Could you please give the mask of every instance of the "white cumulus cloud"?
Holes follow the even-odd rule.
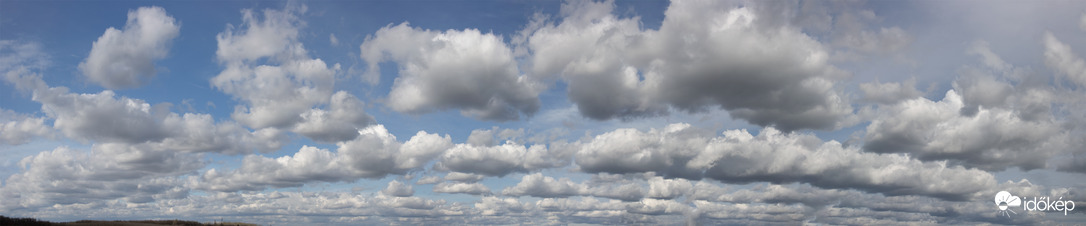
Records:
[[[0,108],[0,143],[11,145],[16,145],[28,143],[32,139],[36,137],[53,137],[54,131],[45,124],[45,118],[37,118],[24,115],[18,114],[10,110]]]
[[[123,31],[110,27],[94,42],[90,53],[86,59],[79,64],[79,69],[93,82],[109,89],[131,88],[140,86],[147,83],[156,73],[154,61],[165,58],[168,53],[172,40],[178,36],[180,31],[180,26],[173,17],[169,16],[162,7],[142,7],[128,13],[128,18]]]
[[[360,135],[352,140],[338,143],[338,148],[334,151],[307,146],[303,147],[292,156],[273,158],[256,155],[246,156],[240,167],[234,170],[220,171],[216,169],[209,170],[190,182],[192,186],[200,189],[220,191],[261,190],[270,187],[296,187],[312,182],[351,182],[364,178],[382,178],[391,174],[402,175],[412,170],[418,170],[452,145],[449,137],[432,134],[421,131],[406,142],[401,143],[381,125],[374,125],[358,131]],[[390,196],[403,193],[390,193]]]
[[[543,89],[527,77],[520,74],[511,49],[505,44],[500,36],[488,33],[484,34],[477,29],[434,31],[410,27],[407,22],[394,26],[386,26],[367,38],[361,46],[361,57],[369,64],[364,76],[370,83],[376,83],[380,73],[379,63],[389,61],[397,63],[399,67],[398,74],[388,95],[388,106],[397,111],[408,113],[425,113],[458,108],[462,114],[479,119],[504,121],[519,119],[521,115],[532,116],[540,107],[538,96]]]
[[[448,182],[445,182],[434,185],[433,190],[434,192],[443,193],[456,193],[476,195],[482,195],[491,193],[490,189],[484,185],[479,183],[470,183]]]
[[[168,150],[190,152],[215,152],[232,154],[249,153],[255,150],[263,151],[274,150],[284,145],[282,133],[274,129],[267,129],[251,131],[231,122],[214,122],[210,115],[190,113],[180,114],[169,111],[171,105],[167,103],[152,105],[143,100],[117,96],[113,91],[107,90],[97,93],[71,93],[67,87],[49,87],[41,78],[40,74],[16,73],[8,73],[5,80],[16,85],[19,90],[30,90],[33,100],[40,103],[42,111],[48,117],[53,119],[53,128],[70,138],[86,141],[138,145],[157,150]]]
[[[389,182],[387,187],[381,191],[382,194],[390,196],[403,197],[408,197],[414,195],[414,190],[413,186],[405,184],[399,181],[394,180]]]
[[[243,9],[243,22],[239,27],[231,26],[215,37],[218,42],[217,57],[226,67],[221,73],[211,79],[211,84],[220,90],[246,103],[236,106],[231,116],[240,123],[254,129],[275,128],[290,130],[319,142],[335,142],[351,140],[357,136],[356,131],[374,123],[373,117],[364,112],[363,103],[354,96],[343,91],[334,92],[335,77],[340,71],[339,64],[329,65],[319,58],[310,58],[304,46],[299,40],[299,32],[306,24],[297,17],[307,10],[304,6],[277,10],[265,9],[262,14]],[[315,107],[326,104],[325,109]]]

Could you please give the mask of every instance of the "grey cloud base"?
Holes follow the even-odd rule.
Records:
[[[670,108],[691,112],[700,112],[710,108],[726,109],[735,117],[762,126],[772,126],[787,131],[799,129],[830,129],[838,127],[853,112],[849,102],[833,87],[833,81],[847,77],[848,73],[829,65],[827,50],[822,44],[794,28],[755,23],[762,15],[746,7],[733,8],[729,3],[696,1],[676,1],[669,6],[659,30],[641,29],[636,18],[619,18],[612,14],[614,5],[610,2],[575,1],[562,5],[563,17],[557,25],[549,21],[535,21],[515,39],[530,53],[530,71],[534,77],[546,79],[556,75],[569,85],[568,96],[584,116],[594,119],[632,118],[666,114]]]
[[[994,178],[985,171],[948,166],[944,163],[923,162],[898,155],[864,153],[857,147],[846,147],[835,141],[823,142],[814,136],[797,134],[784,134],[772,128],[766,128],[756,136],[740,130],[725,131],[723,137],[710,137],[692,130],[689,125],[673,124],[664,129],[645,132],[627,129],[622,129],[599,135],[584,145],[577,153],[575,161],[582,170],[592,173],[653,173],[670,177],[684,177],[694,179],[709,178],[725,182],[738,183],[763,182],[784,183],[801,182],[827,188],[851,188],[890,195],[923,195],[953,200],[968,200],[978,195],[981,188],[995,184]],[[957,183],[941,183],[941,181],[954,181]]]

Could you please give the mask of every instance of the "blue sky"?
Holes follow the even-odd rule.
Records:
[[[997,214],[992,197],[1001,190],[1023,197],[1049,197],[1086,202],[1086,142],[1086,61],[1082,57],[1086,42],[1086,5],[1079,2],[929,2],[563,1],[194,1],[2,1],[0,13],[0,215],[63,221],[86,219],[224,219],[272,225],[321,224],[723,224],[823,223],[832,224],[1040,224],[1083,221],[1081,209],[1067,215],[1023,210],[1009,217]]]

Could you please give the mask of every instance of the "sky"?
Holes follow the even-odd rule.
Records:
[[[1086,38],[1086,2],[1080,1],[616,1],[57,1],[3,0],[0,11],[0,215],[54,221],[164,219],[247,222],[268,225],[656,224],[660,225],[931,224],[1061,224],[1086,222],[1086,208],[1071,209],[1072,202],[1086,203]]]

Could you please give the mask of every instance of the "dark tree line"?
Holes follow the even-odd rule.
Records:
[[[172,220],[151,220],[129,221],[103,221],[83,220],[72,222],[67,222],[57,223],[30,218],[13,218],[0,215],[0,226],[119,226],[142,225],[160,225],[183,226],[208,226],[213,225],[217,226],[222,225],[251,225],[253,224],[227,223],[206,224],[194,221]]]
[[[0,216],[0,226],[52,226],[57,224],[50,222],[46,221],[42,221],[32,218],[12,218],[4,216]]]

